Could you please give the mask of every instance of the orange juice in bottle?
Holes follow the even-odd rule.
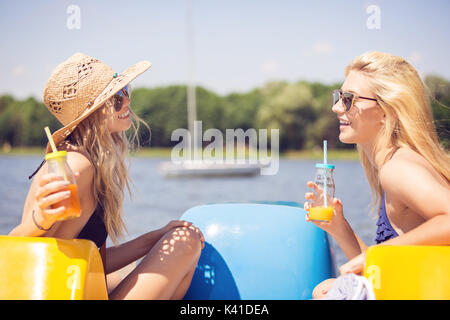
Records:
[[[52,208],[57,208],[63,205],[66,209],[62,215],[58,216],[57,220],[66,220],[80,217],[81,211],[77,188],[77,187],[74,175],[67,162],[67,151],[58,151],[46,154],[45,159],[48,164],[48,171],[63,176],[65,180],[71,182],[67,188],[71,193],[70,198],[61,201],[56,204],[52,205]]]
[[[333,216],[333,207],[327,206],[328,207],[318,206],[316,207],[310,207],[308,215],[311,220],[322,221],[331,221],[331,220]]]
[[[309,209],[308,215],[311,220],[322,221],[331,221],[333,216],[333,210],[332,203],[334,195],[335,190],[335,186],[333,177],[333,173],[335,166],[330,164],[320,163],[316,165],[315,185],[316,184],[319,190],[314,190],[314,196]]]

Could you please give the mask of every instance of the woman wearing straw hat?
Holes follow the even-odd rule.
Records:
[[[140,123],[146,124],[130,110],[129,83],[152,66],[149,61],[141,61],[121,74],[115,73],[109,66],[98,60],[81,53],[77,53],[56,67],[46,85],[43,96],[44,102],[51,113],[63,124],[63,128],[54,133],[52,137],[58,149],[67,151],[67,161],[75,173],[81,207],[81,216],[77,219],[58,221],[58,216],[64,214],[64,207],[52,208],[53,205],[71,196],[62,177],[49,173],[45,162],[37,169],[25,203],[21,224],[12,230],[10,235],[55,237],[68,239],[81,238],[94,241],[99,248],[104,264],[105,273],[110,274],[144,256],[142,262],[108,294],[111,299],[181,299],[188,289],[204,243],[203,235],[198,228],[185,221],[172,221],[162,228],[145,234],[133,240],[107,249],[105,244],[108,234],[115,244],[125,229],[122,214],[125,187],[131,193],[129,186],[130,179],[125,160],[130,145],[125,133],[132,125],[136,139]],[[48,144],[47,152],[51,151]]]

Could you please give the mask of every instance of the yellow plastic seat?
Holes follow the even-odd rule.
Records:
[[[97,248],[94,243],[88,240],[68,240],[40,237],[22,237],[0,236],[0,299],[16,299],[25,300],[34,299],[71,300],[94,299],[99,300],[108,299],[104,272],[101,257]]]
[[[394,300],[398,299],[419,300],[431,300],[450,299],[450,246],[390,246],[377,245],[368,248],[366,252],[366,262],[364,270],[364,275],[372,283],[377,301],[387,299]]]

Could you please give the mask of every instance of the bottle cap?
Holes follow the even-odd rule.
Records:
[[[316,166],[316,168],[323,168],[334,169],[335,167],[336,166],[331,164],[317,163]]]
[[[45,155],[45,160],[55,159],[58,158],[66,157],[67,155],[67,151],[59,151],[55,152],[49,153]]]

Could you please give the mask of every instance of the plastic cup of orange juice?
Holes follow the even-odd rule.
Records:
[[[333,212],[332,201],[334,196],[335,188],[333,173],[335,166],[331,164],[318,163],[316,166],[315,184],[318,186],[314,190],[314,196],[310,204],[309,212],[308,213],[309,219],[319,221],[331,221],[333,216]]]
[[[67,188],[71,193],[71,197],[52,205],[52,208],[57,208],[63,206],[66,208],[65,212],[58,216],[57,220],[67,220],[80,217],[81,213],[80,202],[79,200],[77,186],[74,175],[67,162],[67,151],[59,151],[46,154],[45,159],[48,164],[48,173],[55,173],[64,177],[65,180],[71,182]]]

